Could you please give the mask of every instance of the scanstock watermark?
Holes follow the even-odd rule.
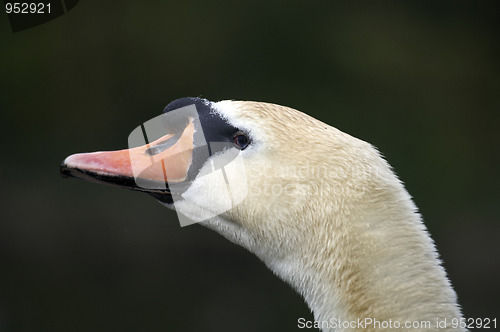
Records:
[[[329,320],[321,321],[313,321],[303,318],[299,318],[297,324],[298,328],[303,329],[389,329],[447,329],[451,328],[455,329],[459,328],[464,329],[474,329],[478,328],[489,329],[489,328],[496,329],[497,325],[497,318],[454,318],[450,319],[442,318],[437,318],[433,321],[427,320],[403,321],[388,319],[390,320],[379,320],[375,318],[359,318],[356,320],[342,320],[339,318],[333,318]]]
[[[432,328],[433,324],[429,321],[406,321],[402,322],[390,319],[388,320],[379,320],[375,318],[359,318],[356,320],[343,320],[339,318],[334,318],[324,321],[311,321],[304,318],[298,318],[298,327],[302,329],[309,329],[313,328],[326,329],[365,329],[369,328],[382,329],[398,329],[402,328],[407,329],[411,328],[426,329]]]
[[[171,110],[144,123],[133,130],[129,136],[128,141],[131,165],[136,185],[149,191],[169,192],[181,226],[185,226],[210,219],[231,209],[242,202],[248,193],[245,168],[240,150],[236,148],[233,142],[221,141],[213,141],[205,135],[204,121],[200,121],[200,115],[195,104]],[[204,200],[195,200],[192,193],[196,193],[204,190],[218,193],[214,195],[208,195]],[[136,158],[137,151],[148,154],[149,158]],[[178,211],[186,211],[186,204],[189,204],[189,218]],[[179,167],[179,161],[184,162],[183,167]]]
[[[63,15],[75,7],[79,0],[56,0],[32,1],[28,0],[20,1],[14,1],[4,0],[4,10],[8,17],[12,31],[13,32],[17,32],[31,28],[45,23]]]

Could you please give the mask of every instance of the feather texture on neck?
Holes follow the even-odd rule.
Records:
[[[453,291],[439,259],[433,243],[409,194],[386,162],[374,147],[293,109],[266,103],[224,101],[215,104],[216,108],[231,124],[248,129],[254,145],[244,153],[247,182],[249,193],[243,202],[224,214],[202,223],[254,253],[275,273],[303,295],[318,322],[325,322],[335,318],[348,321],[369,318],[385,321],[429,321],[433,324],[439,319],[461,318],[461,314]]]

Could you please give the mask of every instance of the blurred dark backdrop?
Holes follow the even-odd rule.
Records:
[[[28,30],[12,34],[6,14],[0,14],[0,118],[2,123],[0,254],[0,331],[294,331],[299,317],[313,319],[302,299],[251,254],[198,225],[180,228],[175,215],[144,194],[60,178],[58,167],[67,155],[78,152],[125,148],[130,129],[159,114],[168,101],[185,96],[202,96],[211,100],[232,99],[267,101],[294,107],[379,147],[414,197],[440,252],[466,317],[492,317],[500,311],[499,200],[498,180],[500,88],[500,7],[498,1],[344,2],[234,1],[170,1],[158,2],[81,0],[73,10],[54,20]]]

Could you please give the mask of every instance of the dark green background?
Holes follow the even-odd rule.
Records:
[[[126,148],[128,133],[140,123],[155,116],[174,98],[200,95],[211,100],[232,99],[267,101],[294,107],[379,147],[414,196],[440,252],[466,317],[492,317],[500,312],[500,244],[498,172],[500,108],[500,9],[498,1],[331,2],[251,1],[168,1],[153,3],[130,1],[111,2],[83,0],[70,12],[48,23],[13,34],[5,14],[0,14],[0,102],[1,118],[0,331],[298,331],[297,318],[313,319],[302,299],[252,255],[199,225],[180,228],[175,215],[146,195],[59,177],[59,164],[69,153]]]

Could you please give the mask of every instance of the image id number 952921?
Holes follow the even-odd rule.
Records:
[[[51,14],[51,2],[46,3],[42,2],[5,2],[5,10],[7,14]]]

